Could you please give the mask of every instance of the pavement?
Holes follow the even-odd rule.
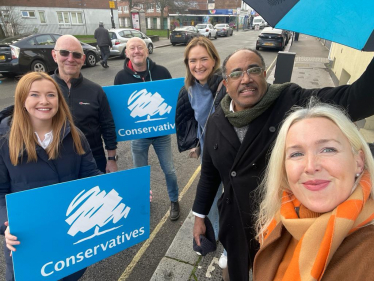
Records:
[[[223,246],[219,243],[216,251],[203,257],[196,254],[192,248],[192,233],[194,221],[194,216],[191,211],[188,215],[165,255],[160,262],[150,281],[162,281],[166,280],[179,281],[222,281],[222,270],[218,265],[219,258],[223,250]],[[304,88],[318,88],[331,86],[335,86],[328,67],[329,63],[328,57],[329,51],[317,38],[301,34],[298,41],[292,42],[285,48],[285,52],[291,52],[296,53],[292,74],[291,81],[298,84]],[[274,80],[274,74],[276,70],[276,65],[270,68],[270,73],[268,76],[267,81],[272,84]],[[373,142],[374,140],[374,132],[367,131],[373,134]],[[371,124],[374,130],[374,121]],[[161,41],[159,46],[163,46]]]

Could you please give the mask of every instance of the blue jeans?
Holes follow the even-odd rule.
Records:
[[[148,165],[148,153],[150,145],[152,145],[157,155],[162,169],[165,175],[168,194],[169,194],[170,201],[174,202],[178,201],[178,188],[177,179],[173,162],[171,147],[171,136],[169,135],[159,137],[140,139],[131,141],[131,145],[134,167],[140,167]]]
[[[107,59],[108,59],[110,54],[110,50],[109,46],[101,46],[99,47],[101,52],[102,60],[105,65],[107,65]]]

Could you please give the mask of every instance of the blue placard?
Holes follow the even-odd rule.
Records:
[[[182,87],[184,82],[184,77],[150,82],[139,83],[111,86],[103,87],[108,99],[113,116],[115,124],[117,136],[117,141],[123,141],[161,136],[175,133],[175,110],[179,92]]]
[[[14,269],[16,281],[43,280],[57,280],[110,256],[147,239],[150,231],[150,204],[149,200],[150,182],[150,166],[138,168],[49,186],[6,195],[8,216],[11,233],[16,236],[21,243],[13,254]]]

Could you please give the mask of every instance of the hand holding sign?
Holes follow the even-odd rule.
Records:
[[[13,251],[16,251],[16,248],[12,247],[15,245],[19,245],[20,243],[17,239],[17,237],[10,234],[9,224],[10,223],[6,222],[4,223],[7,227],[5,231],[5,239],[7,248],[11,251],[10,254],[11,257]]]

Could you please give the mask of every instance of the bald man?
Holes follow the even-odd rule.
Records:
[[[174,221],[179,218],[178,188],[177,179],[173,163],[171,147],[171,136],[169,135],[164,136],[141,139],[131,141],[131,145],[134,167],[139,167],[148,165],[148,153],[150,145],[153,145],[163,171],[165,175],[168,194],[171,202],[170,216],[170,220]],[[158,65],[148,58],[149,53],[145,43],[142,39],[134,37],[127,41],[126,48],[126,57],[123,69],[117,73],[114,81],[114,85],[134,83],[167,79],[172,78],[169,72],[165,67]]]
[[[74,119],[75,124],[85,135],[89,143],[98,167],[104,173],[114,172],[118,170],[117,163],[118,156],[116,154],[117,145],[114,121],[112,115],[106,95],[101,86],[83,77],[81,73],[81,68],[85,60],[85,56],[80,42],[74,36],[68,35],[63,35],[57,41],[54,50],[52,50],[52,55],[58,67],[52,77],[59,85],[68,104]],[[105,155],[102,138],[104,140],[108,158]]]

